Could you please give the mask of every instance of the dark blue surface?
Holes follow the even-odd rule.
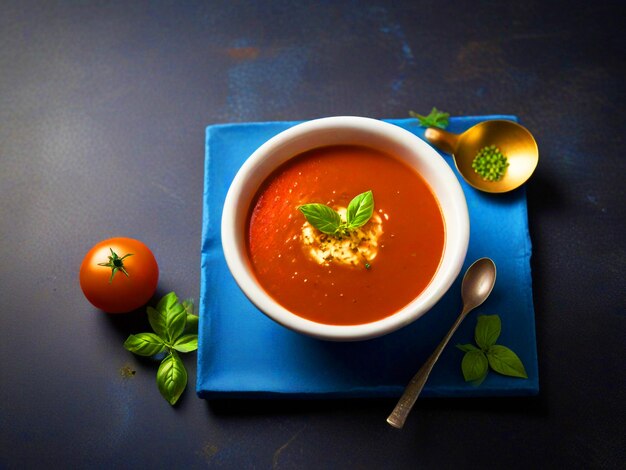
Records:
[[[129,2],[125,1],[2,0],[0,4],[0,351],[3,367],[0,382],[0,468],[215,468],[219,469],[454,468],[622,468],[624,463],[626,295],[624,234],[626,230],[626,160],[623,147],[626,31],[623,27],[623,1],[507,0],[485,2],[426,0],[243,1],[239,0]],[[394,399],[297,400],[201,400],[195,395],[196,354],[183,357],[191,380],[177,407],[171,408],[159,395],[155,382],[157,364],[132,355],[121,346],[128,335],[150,328],[143,311],[113,318],[91,307],[82,296],[77,279],[81,258],[95,242],[120,234],[140,239],[153,249],[160,267],[159,295],[173,290],[182,297],[199,297],[205,126],[229,122],[306,120],[332,114],[406,118],[409,110],[426,113],[433,105],[459,116],[515,113],[536,138],[542,158],[526,189],[533,254],[531,261],[541,390],[537,397],[420,399],[401,433],[384,423]],[[137,373],[127,378],[120,373],[128,367]]]
[[[285,396],[317,398],[399,396],[409,380],[443,337],[460,311],[460,276],[450,290],[428,314],[401,330],[374,340],[342,344],[316,340],[288,330],[269,319],[250,303],[235,283],[227,268],[221,247],[220,224],[223,204],[230,181],[246,158],[269,138],[295,124],[291,122],[269,122],[212,126],[207,129],[206,147],[200,312],[200,342],[198,354],[197,393],[203,398]],[[491,257],[497,265],[497,282],[489,300],[466,319],[437,363],[423,391],[423,396],[502,396],[531,395],[539,392],[530,264],[531,251],[525,193],[523,189],[504,195],[485,195],[461,181],[468,205],[471,231],[468,253],[463,269],[480,257]],[[504,330],[498,342],[513,349],[524,362],[529,379],[505,377],[492,372],[479,388],[464,382],[460,368],[462,353],[453,347],[456,343],[472,342],[477,314],[501,315]],[[449,130],[457,134],[486,119],[517,119],[513,116],[452,117]],[[423,138],[425,133],[414,118],[391,122]],[[452,158],[446,155],[445,159],[457,174]]]

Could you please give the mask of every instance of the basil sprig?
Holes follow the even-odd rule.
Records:
[[[370,190],[355,196],[349,203],[346,214],[346,221],[344,222],[339,214],[332,208],[324,204],[314,203],[301,205],[298,208],[304,215],[307,221],[314,227],[323,233],[339,237],[347,235],[351,231],[355,230],[366,224],[373,215],[374,207],[374,200],[372,191]]]
[[[433,107],[431,111],[428,115],[424,116],[417,113],[413,111],[409,111],[409,115],[414,118],[418,119],[420,126],[425,127],[437,127],[442,129],[446,129],[449,124],[449,118],[450,114],[437,109],[436,107]]]
[[[510,349],[504,346],[496,344],[501,332],[501,321],[499,315],[480,315],[478,318],[474,338],[478,348],[472,344],[459,345],[455,346],[465,353],[461,365],[464,380],[479,385],[485,379],[490,368],[498,373],[508,376],[523,378],[528,378],[526,371],[519,357]]]
[[[174,292],[170,292],[159,301],[156,308],[148,307],[147,312],[149,322],[154,332],[141,333],[129,336],[123,345],[126,349],[138,355],[151,357],[165,353],[156,375],[157,385],[162,396],[172,405],[177,402],[187,385],[188,376],[184,365],[178,353],[185,353],[195,351],[198,347],[198,337],[197,333],[198,317],[193,314],[193,303],[190,299],[180,302]]]

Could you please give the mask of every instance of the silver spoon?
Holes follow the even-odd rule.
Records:
[[[496,266],[490,258],[481,258],[473,263],[467,270],[463,278],[461,292],[463,303],[463,308],[459,316],[439,345],[407,385],[404,392],[393,411],[387,419],[388,423],[398,429],[402,428],[414,404],[422,390],[435,364],[448,342],[468,313],[483,303],[491,293],[496,279]]]

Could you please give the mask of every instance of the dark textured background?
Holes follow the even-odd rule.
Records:
[[[622,2],[528,1],[277,1],[39,2],[3,0],[0,4],[0,354],[0,467],[317,468],[617,468],[624,464],[626,304],[624,105],[625,49]],[[153,248],[161,267],[160,294],[173,289],[183,297],[198,297],[205,125],[223,122],[302,119],[345,114],[379,117],[406,117],[409,108],[426,113],[433,105],[456,114],[516,113],[537,138],[542,159],[527,188],[531,234],[534,243],[533,270],[541,391],[535,399],[432,399],[420,401],[402,432],[384,423],[393,400],[320,401],[231,401],[208,403],[195,397],[195,353],[185,357],[191,381],[178,407],[170,408],[155,387],[156,365],[136,358],[121,347],[125,337],[145,328],[142,315],[113,317],[98,312],[84,300],[76,277],[81,258],[95,242],[116,234],[139,238]],[[138,372],[126,379],[120,371],[127,366]]]

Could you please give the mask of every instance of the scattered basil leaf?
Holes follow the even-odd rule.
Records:
[[[478,385],[486,378],[489,368],[503,375],[522,378],[529,378],[519,357],[511,350],[504,346],[495,344],[501,333],[501,321],[499,315],[479,315],[475,331],[475,340],[480,349],[471,344],[457,344],[456,347],[465,353],[461,365],[464,379]],[[484,368],[484,374],[480,376]]]
[[[163,397],[171,404],[175,404],[186,387],[187,383],[187,372],[181,359],[177,352],[192,352],[198,348],[198,338],[197,333],[198,317],[193,314],[193,301],[189,299],[180,303],[175,293],[170,292],[159,301],[156,308],[148,307],[147,311],[149,322],[155,333],[141,333],[129,336],[123,346],[133,353],[144,356],[154,356],[166,352],[157,372],[157,386]],[[185,333],[189,327],[194,331]]]
[[[299,206],[299,210],[303,213],[308,222],[314,227],[324,233],[332,235],[338,231],[342,223],[341,218],[337,212],[324,204],[313,203]]]
[[[184,307],[186,314],[186,325],[183,334],[198,334],[198,326],[199,318],[194,312],[194,306],[193,299],[187,299],[182,302],[183,309]]]
[[[147,314],[149,322],[154,332],[164,340],[168,340],[167,334],[167,330],[166,319],[164,311],[161,311],[152,307],[148,306],[147,309]]]
[[[348,205],[346,216],[347,228],[350,229],[356,229],[366,224],[373,215],[374,205],[373,192],[370,190],[355,196]]]
[[[465,352],[476,351],[481,351],[480,349],[475,346],[471,344],[464,344],[466,345],[457,344],[456,347],[460,350]]]
[[[501,345],[492,345],[487,352],[487,358],[492,369],[497,372],[504,375],[523,378],[528,378],[528,376],[522,362],[519,358],[513,351],[506,347]]]
[[[177,303],[172,306],[165,312],[165,316],[167,332],[167,338],[169,342],[173,342],[182,335],[185,328],[187,313],[181,304]]]
[[[175,351],[171,351],[162,361],[157,372],[156,378],[158,388],[162,396],[172,405],[176,403],[186,387],[188,378],[186,370],[179,356]]]
[[[189,335],[184,335],[177,339],[175,343],[171,346],[176,350],[184,353],[191,352],[197,350],[198,346],[198,336],[195,334],[187,334]]]
[[[501,333],[501,321],[499,315],[478,315],[477,325],[475,329],[475,342],[482,350],[487,351],[491,346],[495,344]]]
[[[462,371],[465,381],[481,381],[487,376],[489,364],[487,358],[481,350],[467,351],[462,360]]]
[[[160,300],[157,304],[156,309],[160,312],[164,312],[170,309],[178,302],[178,297],[174,292],[170,292],[160,299]]]
[[[162,352],[165,348],[165,343],[159,336],[153,333],[140,333],[136,335],[130,335],[124,343],[124,347],[128,350],[136,354],[143,356],[152,356]]]
[[[443,129],[447,128],[449,124],[449,118],[450,114],[439,110],[435,107],[433,107],[430,113],[426,116],[421,115],[413,111],[409,111],[409,115],[414,118],[418,119],[420,126],[425,127],[435,127]]]
[[[198,332],[199,317],[195,315],[190,315],[188,314],[186,318],[186,322],[185,329],[184,328],[183,334],[197,334]]]
[[[189,298],[181,302],[181,304],[185,310],[185,312],[189,315],[195,315],[194,310],[194,304],[193,299]]]

